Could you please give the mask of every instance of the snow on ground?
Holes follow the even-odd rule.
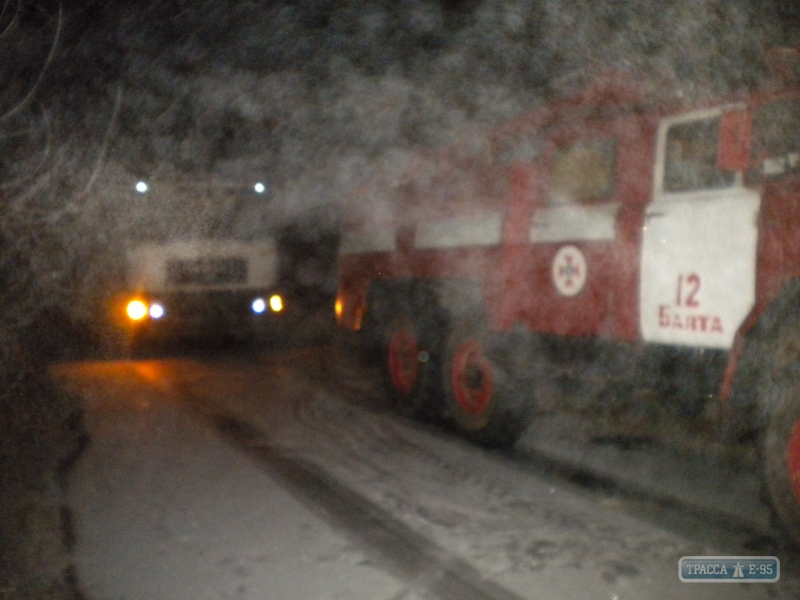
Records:
[[[255,598],[336,597],[315,595],[315,578],[325,575],[357,590],[348,597],[382,597],[357,594],[368,577],[396,590],[398,583],[360,564],[370,548],[348,546],[271,481],[218,441],[210,430],[185,416],[172,402],[164,404],[163,393],[198,411],[224,411],[258,428],[275,451],[311,462],[412,529],[522,598],[551,599],[768,598],[797,596],[798,587],[791,560],[785,561],[781,584],[722,586],[680,583],[677,571],[679,558],[688,555],[751,555],[712,527],[688,535],[627,511],[624,498],[586,492],[558,479],[532,473],[500,455],[489,453],[428,427],[398,418],[389,411],[374,378],[346,357],[336,361],[334,377],[325,373],[330,351],[306,349],[259,357],[255,360],[199,361],[183,360],[125,363],[127,382],[122,398],[137,397],[151,405],[148,409],[100,410],[118,385],[119,374],[93,372],[91,426],[97,440],[71,485],[79,515],[79,575],[91,594],[102,582],[116,590],[136,589],[144,573],[159,571],[158,586],[172,586],[201,565],[198,589],[211,586],[233,598],[242,584]],[[296,573],[282,573],[274,553],[275,539],[286,535],[296,550],[289,562],[300,560]],[[261,595],[274,576],[297,595]],[[309,561],[297,559],[307,543]],[[305,587],[305,596],[295,591],[292,582]],[[280,530],[276,532],[274,514],[281,514]],[[128,573],[130,563],[148,565]],[[303,522],[314,531],[303,538]]]
[[[760,465],[747,457],[738,462],[729,460],[722,455],[698,456],[672,448],[646,443],[626,448],[609,442],[608,438],[596,437],[591,428],[582,428],[579,420],[569,415],[540,415],[535,425],[520,442],[520,448],[562,465],[592,473],[595,477],[606,477],[632,491],[656,496],[671,501],[681,502],[722,519],[727,519],[767,535],[775,535],[768,507],[761,492]],[[733,489],[737,490],[736,495],[729,492]]]
[[[404,585],[372,565],[363,550],[357,548],[281,487],[277,482],[184,411],[159,386],[158,371],[149,365],[130,372],[119,363],[78,366],[72,373],[75,379],[103,381],[83,394],[87,401],[87,422],[93,441],[71,476],[69,500],[75,513],[78,536],[75,559],[80,585],[91,600],[214,599],[357,599],[370,600],[396,597]]]

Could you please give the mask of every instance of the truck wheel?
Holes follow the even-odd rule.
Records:
[[[800,544],[800,380],[785,379],[771,384],[768,396],[774,401],[771,415],[765,431],[763,448],[766,483],[770,496],[774,513],[785,531],[795,543]]]
[[[407,416],[417,416],[421,414],[426,402],[426,376],[424,359],[428,353],[422,347],[420,331],[412,319],[406,316],[400,316],[393,319],[386,328],[385,339],[385,364],[388,386],[399,412]]]
[[[443,387],[449,416],[455,425],[466,437],[486,446],[507,446],[515,443],[527,426],[529,410],[520,389],[516,388],[513,375],[504,361],[500,360],[489,342],[489,336],[480,319],[468,319],[454,327],[447,339],[443,373]]]

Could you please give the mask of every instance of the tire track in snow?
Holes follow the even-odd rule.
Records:
[[[529,444],[522,448],[519,444],[514,448],[493,452],[497,458],[503,457],[507,465],[528,475],[544,476],[574,485],[593,494],[599,493],[603,496],[615,495],[635,504],[639,513],[650,515],[669,510],[673,514],[680,514],[682,521],[707,524],[712,523],[717,530],[735,533],[737,538],[743,538],[745,547],[774,553],[783,546],[779,532],[772,526],[765,526],[756,519],[746,519],[734,514],[718,511],[670,492],[666,492],[651,482],[634,482],[628,479],[623,479],[585,465],[578,461],[558,458]],[[328,363],[328,372],[338,377],[343,369],[353,369],[350,365]],[[444,427],[441,431],[443,435],[453,435]],[[427,449],[420,446],[419,450],[433,456]],[[592,451],[590,445],[586,451]]]
[[[204,420],[227,442],[245,454],[272,476],[277,476],[291,492],[351,537],[370,549],[377,560],[389,570],[409,582],[412,592],[427,598],[435,597],[444,600],[522,600],[522,598],[481,575],[477,570],[466,562],[448,553],[394,517],[386,510],[341,483],[310,461],[288,455],[273,447],[265,434],[245,421],[217,409],[205,408],[188,389],[183,388],[179,394],[190,411]]]

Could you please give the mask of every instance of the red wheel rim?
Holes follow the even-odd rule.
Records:
[[[468,340],[460,345],[454,357],[451,373],[452,383],[455,397],[458,404],[466,413],[473,415],[483,414],[489,405],[493,389],[492,367],[490,363],[484,356],[480,344],[473,340]]]
[[[414,389],[417,383],[419,371],[418,357],[419,349],[415,336],[409,331],[404,329],[395,333],[390,341],[388,350],[389,370],[392,383],[397,390],[403,394],[410,394]]]
[[[790,481],[796,500],[800,503],[800,419],[795,424],[789,440],[787,451],[787,468]]]

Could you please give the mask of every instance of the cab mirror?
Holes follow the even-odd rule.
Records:
[[[720,120],[718,144],[718,166],[724,171],[746,171],[750,165],[750,155],[752,140],[752,121],[750,113],[744,110],[730,111],[723,114]]]

